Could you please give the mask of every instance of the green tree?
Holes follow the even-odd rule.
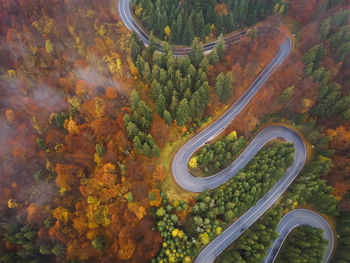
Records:
[[[222,60],[224,58],[225,44],[224,38],[222,34],[220,34],[216,43],[216,46],[215,46],[219,60]]]
[[[177,98],[174,96],[172,96],[172,98],[170,106],[170,110],[172,117],[172,119],[175,119],[176,115],[176,112],[178,108],[178,104],[179,106]]]
[[[232,88],[233,82],[231,73],[227,73],[225,76],[225,74],[221,72],[217,77],[216,80],[215,88],[215,92],[218,96],[220,101],[223,102],[227,102],[232,96],[232,92],[233,94]]]
[[[192,43],[190,48],[189,57],[193,65],[194,65],[197,67],[199,66],[202,61],[204,57],[204,48],[202,43],[199,38],[195,38]]]
[[[153,57],[153,55],[157,48],[156,46],[157,42],[156,44],[156,39],[153,33],[153,31],[152,31],[149,38],[149,42],[148,45],[150,57]]]
[[[193,28],[192,20],[190,16],[183,32],[183,41],[186,45],[190,45],[194,37]]]
[[[41,244],[39,250],[40,254],[45,255],[49,255],[53,252],[51,252],[52,249],[50,245],[48,244]]]
[[[327,17],[329,18],[324,19],[320,25],[319,30],[320,34],[323,39],[326,39],[329,33],[331,26],[331,17]]]
[[[133,143],[134,147],[138,152],[143,153],[143,149],[141,141],[139,137],[137,136],[136,135],[133,139]]]
[[[294,92],[294,84],[293,86],[286,88],[282,93],[281,98],[281,102],[284,103],[286,102],[293,96]]]
[[[164,97],[163,92],[160,91],[158,94],[157,98],[155,102],[156,106],[156,110],[159,115],[162,115],[163,114],[165,109],[166,109],[166,101]]]
[[[99,250],[102,250],[106,243],[106,237],[103,235],[98,235],[93,239],[92,244],[92,245],[95,249]]]
[[[143,47],[143,42],[138,38],[137,34],[133,31],[131,35],[130,48],[131,57],[135,65],[137,60],[137,59],[140,54],[141,54]]]
[[[208,57],[209,57],[209,61],[211,65],[214,65],[220,61],[218,60],[220,60],[218,55],[217,53],[217,49],[215,48],[213,48]]]
[[[58,243],[53,247],[51,252],[57,257],[62,256],[65,252],[65,248],[63,244],[62,243]]]
[[[146,141],[143,145],[142,150],[145,155],[150,158],[152,157],[152,150]]]
[[[179,107],[177,108],[176,115],[176,119],[177,123],[180,127],[185,125],[188,121],[190,118],[190,111],[189,104],[186,98],[184,98],[184,99],[180,101]]]
[[[106,151],[105,147],[101,144],[96,144],[95,149],[96,147],[96,152],[100,158],[104,158],[103,157]]]
[[[163,117],[167,124],[170,125],[172,121],[172,117],[169,111],[165,110],[164,109]]]

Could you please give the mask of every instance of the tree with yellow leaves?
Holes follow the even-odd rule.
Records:
[[[169,39],[169,38],[171,34],[171,30],[169,26],[168,25],[164,28],[165,38],[165,39]]]
[[[54,218],[61,222],[66,224],[68,222],[68,218],[69,214],[68,210],[60,206],[55,209],[54,209],[52,213]]]
[[[199,235],[202,243],[205,245],[209,243],[210,240],[209,237],[208,233],[204,232],[205,233],[202,233]]]
[[[78,134],[79,132],[79,128],[76,123],[72,118],[71,116],[70,118],[65,120],[64,126],[65,130],[66,128],[70,134]]]
[[[47,40],[45,43],[45,45],[47,53],[51,53],[53,50],[53,45],[52,45],[50,40]]]
[[[198,161],[198,156],[194,156],[196,157],[191,158],[189,162],[190,169],[191,168],[197,168],[198,166],[197,159]]]
[[[237,140],[237,132],[236,131],[232,131],[226,138],[231,141]]]
[[[8,202],[8,208],[14,208],[18,207],[18,202],[17,204],[16,200],[12,199],[9,199]]]

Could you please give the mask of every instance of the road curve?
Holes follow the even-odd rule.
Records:
[[[327,222],[323,217],[316,213],[310,210],[304,209],[295,209],[284,216],[280,222],[279,221],[277,232],[279,233],[279,237],[273,241],[273,246],[268,249],[267,256],[263,263],[270,263],[274,262],[281,248],[289,233],[295,228],[299,226],[306,225],[314,227],[323,229],[323,238],[328,241],[328,243],[323,260],[324,263],[328,262],[330,258],[334,245],[334,239],[332,230]]]
[[[135,31],[136,33],[144,43],[148,47],[149,37],[137,23],[135,22],[130,10],[130,0],[119,0],[118,7],[119,13],[122,20],[126,26],[130,31]],[[232,43],[238,41],[248,32],[245,30],[242,31],[235,34],[225,37],[225,43]],[[181,47],[179,48],[173,48],[173,55],[178,56],[185,55],[189,53],[189,47]],[[214,41],[203,45],[204,49],[204,53],[210,51],[215,45],[217,41]],[[161,52],[161,45],[157,42],[157,50]]]
[[[263,71],[236,103],[227,110],[221,117],[199,134],[191,139],[181,147],[175,155],[172,164],[172,173],[176,182],[183,188],[189,191],[196,192],[201,192],[206,190],[215,188],[226,182],[231,178],[236,175],[238,171],[244,167],[265,144],[273,139],[281,138],[293,144],[295,148],[294,161],[282,177],[271,190],[220,235],[210,243],[203,249],[195,260],[198,263],[206,263],[213,262],[218,255],[234,241],[272,206],[281,196],[293,181],[302,169],[306,160],[306,148],[304,143],[300,136],[292,130],[283,126],[271,126],[264,129],[257,135],[239,157],[228,167],[222,171],[209,177],[201,178],[193,176],[188,170],[187,163],[196,150],[220,134],[234,119],[245,107],[264,84],[274,71],[287,57],[292,47],[291,39],[286,35],[286,39],[281,46],[277,54]],[[324,258],[324,263],[329,260],[333,247],[334,240],[332,232],[327,222],[317,214],[309,210],[303,209],[298,209],[287,214],[280,222],[278,231],[281,236],[276,240],[265,261],[269,260],[274,258],[287,235],[294,227],[305,224],[305,222],[315,222],[315,226],[320,227],[324,230],[324,236],[329,242]],[[146,46],[150,37],[136,24],[130,12],[130,0],[119,0],[118,8],[121,18],[129,30],[134,30]],[[189,51],[188,47],[174,50],[174,55],[181,55]],[[210,51],[215,45],[215,41],[205,45],[205,51]],[[246,31],[241,31],[237,36],[246,34]],[[160,50],[160,44],[157,49]]]
[[[173,160],[172,167],[172,171],[175,181],[183,188],[192,192],[201,192],[205,190],[216,188],[234,176],[235,172],[244,167],[253,155],[254,149],[258,150],[268,141],[277,137],[284,137],[284,133],[289,129],[285,128],[275,128],[265,132],[258,136],[253,141],[241,155],[226,169],[212,176],[203,178],[192,176],[188,170],[187,165],[191,156],[195,153],[196,150],[221,133],[244,108],[259,90],[271,75],[272,73],[288,55],[291,49],[291,42],[288,36],[284,43],[281,45],[278,53],[253,83],[234,105],[229,108],[221,117],[199,134],[184,144],[182,148],[178,150]],[[301,139],[296,134],[290,137],[291,140],[300,142],[297,151],[298,157],[304,155],[306,151]],[[284,130],[278,133],[282,129]]]

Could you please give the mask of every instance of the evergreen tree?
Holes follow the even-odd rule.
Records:
[[[286,102],[293,96],[294,92],[294,85],[290,87],[285,89],[282,94],[281,97],[281,102],[285,103]]]
[[[224,57],[225,44],[223,35],[221,33],[218,39],[215,47],[216,47],[217,54],[219,58],[219,60],[222,60]]]
[[[57,244],[56,244],[52,250],[52,253],[56,256],[58,257],[63,255],[65,253],[65,249],[63,244],[59,243]]]
[[[141,100],[138,94],[134,89],[131,93],[130,98],[130,99],[132,110],[136,110],[137,109],[139,104]]]
[[[172,121],[172,117],[169,111],[165,110],[164,109],[163,117],[167,124],[170,125]]]
[[[183,26],[183,13],[180,13],[175,23],[174,24],[173,29],[173,33],[172,38],[175,43],[181,42],[180,39],[182,38]]]
[[[101,144],[96,144],[95,149],[96,147],[96,152],[100,158],[104,158],[103,157],[106,151],[105,147]]]
[[[48,255],[52,254],[51,249],[52,251],[52,247],[48,244],[41,244],[39,250],[40,254],[44,255]]]
[[[160,91],[158,94],[156,101],[155,100],[156,106],[156,110],[159,115],[162,115],[163,114],[165,109],[166,109],[166,101],[164,97],[163,92]]]
[[[199,66],[202,61],[204,57],[204,48],[202,42],[198,39],[200,38],[197,38],[193,40],[193,41],[190,48],[189,57],[193,65],[194,65],[197,67]]]
[[[320,25],[319,31],[322,38],[325,39],[326,39],[329,33],[331,26],[331,17],[327,17],[329,18],[324,19]]]
[[[186,25],[184,30],[183,33],[183,41],[186,45],[190,45],[194,37],[193,28],[192,20],[190,16],[189,18]]]
[[[135,65],[138,57],[141,53],[143,49],[143,42],[138,38],[137,34],[133,31],[131,37],[131,48],[130,46],[131,57],[134,63]]]
[[[180,101],[179,107],[177,108],[176,115],[176,120],[179,127],[183,126],[187,123],[190,118],[190,111],[189,104],[186,98],[184,98],[184,99]]]
[[[152,156],[152,150],[146,141],[143,145],[142,150],[142,151],[147,157],[151,158]]]
[[[139,137],[137,136],[135,136],[133,140],[133,144],[135,149],[139,152],[142,153],[143,151],[143,149],[141,141]]]
[[[157,47],[156,39],[153,33],[153,30],[150,35],[149,40],[148,46],[149,48],[149,53],[150,57],[152,57],[157,48],[156,45]]]
[[[202,60],[199,66],[199,67],[203,72],[207,73],[208,68],[209,64],[208,58],[205,56]]]
[[[104,248],[102,247],[104,247],[106,243],[106,239],[105,236],[101,235],[97,235],[93,240],[92,243],[92,245],[95,249],[100,250]]]
[[[220,101],[223,102],[227,102],[232,96],[233,92],[232,88],[233,82],[232,76],[230,72],[225,75],[225,74],[221,72],[216,78],[215,91],[218,96]]]
[[[175,119],[176,113],[178,106],[178,101],[176,97],[177,96],[172,96],[172,98],[170,106],[170,110],[172,117],[172,119]]]
[[[211,52],[208,57],[209,57],[209,61],[211,65],[214,65],[219,62],[219,58],[217,53],[217,49],[215,48],[213,48]]]
[[[218,97],[219,97],[220,101],[222,100],[223,96],[224,84],[225,80],[225,76],[223,72],[221,72],[216,78],[215,86],[214,90]]]

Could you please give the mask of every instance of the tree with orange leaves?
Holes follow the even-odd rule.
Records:
[[[107,99],[113,100],[117,98],[118,96],[118,94],[115,88],[109,87],[111,88],[107,88],[106,91],[106,95]]]
[[[74,170],[77,168],[72,165],[65,165],[58,163],[57,162],[55,169],[55,171],[57,175],[55,181],[58,187],[59,185],[60,189],[60,193],[63,194],[68,191],[71,191],[71,186],[74,182],[75,181],[75,177]]]

